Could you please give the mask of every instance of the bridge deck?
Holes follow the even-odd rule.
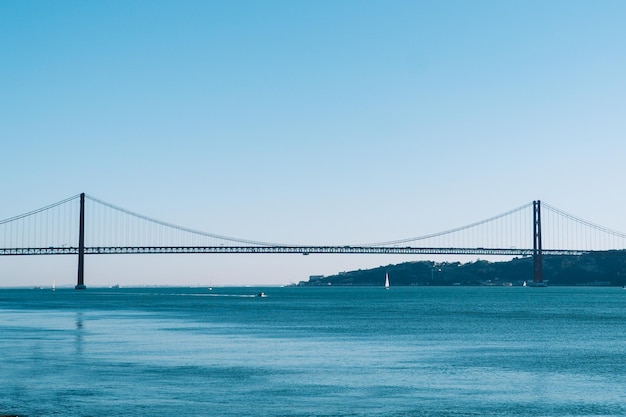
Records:
[[[140,247],[84,247],[84,254],[198,254],[202,253],[211,254],[300,254],[304,255],[315,254],[396,254],[477,255],[526,256],[533,256],[533,249],[507,248],[444,248],[369,246],[153,246],[144,246]],[[76,255],[80,252],[78,247],[49,247],[45,248],[0,248],[0,255]],[[563,249],[542,249],[543,255],[579,255],[590,251]]]

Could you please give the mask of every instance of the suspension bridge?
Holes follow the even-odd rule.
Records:
[[[0,255],[8,256],[29,255],[78,255],[77,289],[85,289],[84,270],[84,255],[119,254],[375,254],[402,254],[533,256],[533,283],[543,284],[543,255],[578,255],[589,252],[622,249],[626,248],[626,234],[587,221],[537,200],[501,214],[468,225],[430,234],[391,241],[327,246],[277,243],[242,239],[191,229],[139,214],[82,193],[47,206],[0,221]]]

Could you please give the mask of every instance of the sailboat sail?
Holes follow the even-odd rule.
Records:
[[[389,279],[388,274],[387,272],[385,279],[385,289],[389,289]]]

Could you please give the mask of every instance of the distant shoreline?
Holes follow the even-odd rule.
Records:
[[[345,272],[329,276],[311,276],[308,281],[299,282],[298,286],[382,286],[387,272],[392,286],[520,286],[533,283],[533,257],[520,257],[509,261],[493,262],[482,260],[467,263],[451,262],[416,261],[377,267],[372,269]],[[624,287],[626,283],[626,250],[589,252],[581,255],[543,255],[543,270],[544,282],[550,286]]]

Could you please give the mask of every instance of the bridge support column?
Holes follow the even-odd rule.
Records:
[[[540,200],[533,201],[533,207],[534,211],[533,216],[534,231],[533,254],[533,284],[543,284],[543,268],[542,249],[541,226],[541,209]]]
[[[80,199],[80,208],[79,231],[79,242],[78,265],[78,275],[77,284],[75,287],[76,290],[82,290],[86,289],[84,282],[84,224],[85,202],[85,194],[81,192]]]

